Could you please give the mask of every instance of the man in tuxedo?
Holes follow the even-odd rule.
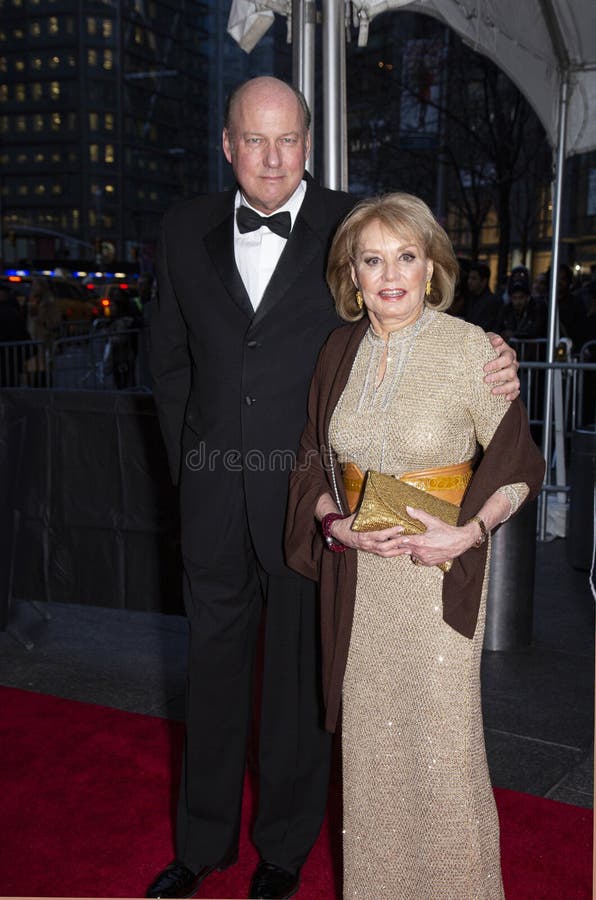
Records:
[[[346,194],[321,188],[304,172],[310,145],[308,108],[300,92],[273,78],[261,77],[242,84],[229,98],[222,147],[238,181],[238,189],[182,202],[166,212],[160,240],[158,263],[159,296],[151,322],[152,362],[156,399],[173,479],[180,485],[184,595],[190,630],[186,742],[178,808],[176,860],[159,875],[148,890],[148,897],[192,896],[204,878],[236,860],[257,635],[264,612],[262,675],[259,715],[259,800],[252,838],[262,858],[250,883],[250,898],[285,898],[298,892],[300,869],[318,834],[326,805],[331,737],[322,730],[318,670],[318,635],[315,585],[286,568],[282,548],[288,477],[305,419],[308,388],[319,349],[330,331],[339,325],[324,278],[328,247],[335,227],[355,202]],[[512,353],[505,346],[505,356],[494,362],[500,392],[518,391]]]

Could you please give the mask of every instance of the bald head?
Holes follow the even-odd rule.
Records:
[[[228,102],[223,138],[223,148],[226,158],[231,164],[241,190],[249,204],[262,213],[269,214],[279,209],[289,200],[302,179],[310,147],[308,124],[310,117],[307,106],[301,94],[280,80],[270,77],[259,77],[246,82],[234,91]]]
[[[260,76],[244,82],[236,86],[227,97],[224,115],[224,128],[230,132],[232,118],[235,104],[246,91],[266,92],[277,91],[286,96],[293,95],[301,108],[303,119],[304,130],[309,131],[311,122],[311,113],[303,93],[285,82],[271,76]]]

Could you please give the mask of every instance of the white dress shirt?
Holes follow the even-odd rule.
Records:
[[[262,215],[259,211],[253,208],[238,189],[236,193],[234,211],[234,250],[236,264],[254,309],[256,311],[275,268],[286,244],[286,239],[272,232],[265,225],[252,232],[240,233],[236,220],[236,210],[242,203]],[[306,190],[306,182],[302,180],[289,200],[274,213],[286,211],[290,213],[292,229],[304,198]]]

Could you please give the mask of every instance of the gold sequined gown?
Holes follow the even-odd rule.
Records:
[[[381,900],[487,900],[503,897],[500,864],[498,820],[486,762],[481,712],[479,670],[485,618],[486,577],[478,626],[473,641],[463,637],[443,622],[441,602],[442,574],[438,568],[414,566],[407,555],[390,560],[359,551],[355,614],[343,690],[344,896]],[[330,443],[341,459],[393,474],[462,462],[475,456],[476,442],[487,445],[508,406],[482,383],[484,363],[495,356],[483,331],[446,315],[426,309],[419,321],[390,336],[388,365],[382,382],[375,390],[375,379],[384,344],[371,330],[364,336],[345,389],[331,420]],[[507,496],[523,498],[523,486],[509,487]]]

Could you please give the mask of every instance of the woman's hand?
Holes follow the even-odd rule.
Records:
[[[422,510],[406,507],[408,514],[426,526],[427,531],[420,535],[403,535],[398,542],[398,549],[396,555],[409,555],[419,564],[427,566],[434,566],[456,558],[472,547],[482,535],[481,529],[477,522],[471,522],[463,526],[451,526]]]
[[[514,400],[520,394],[520,384],[517,372],[519,365],[516,352],[503,339],[500,335],[490,332],[488,334],[492,347],[500,354],[484,366],[485,375],[484,382],[492,386],[492,393],[496,395],[504,394],[506,399],[510,401]]]
[[[398,540],[402,534],[403,530],[402,526],[397,526],[379,531],[357,532],[351,530],[351,525],[355,518],[355,514],[347,518],[335,520],[332,525],[330,530],[333,537],[348,548],[369,552],[384,557],[396,557],[399,553],[399,545]]]

